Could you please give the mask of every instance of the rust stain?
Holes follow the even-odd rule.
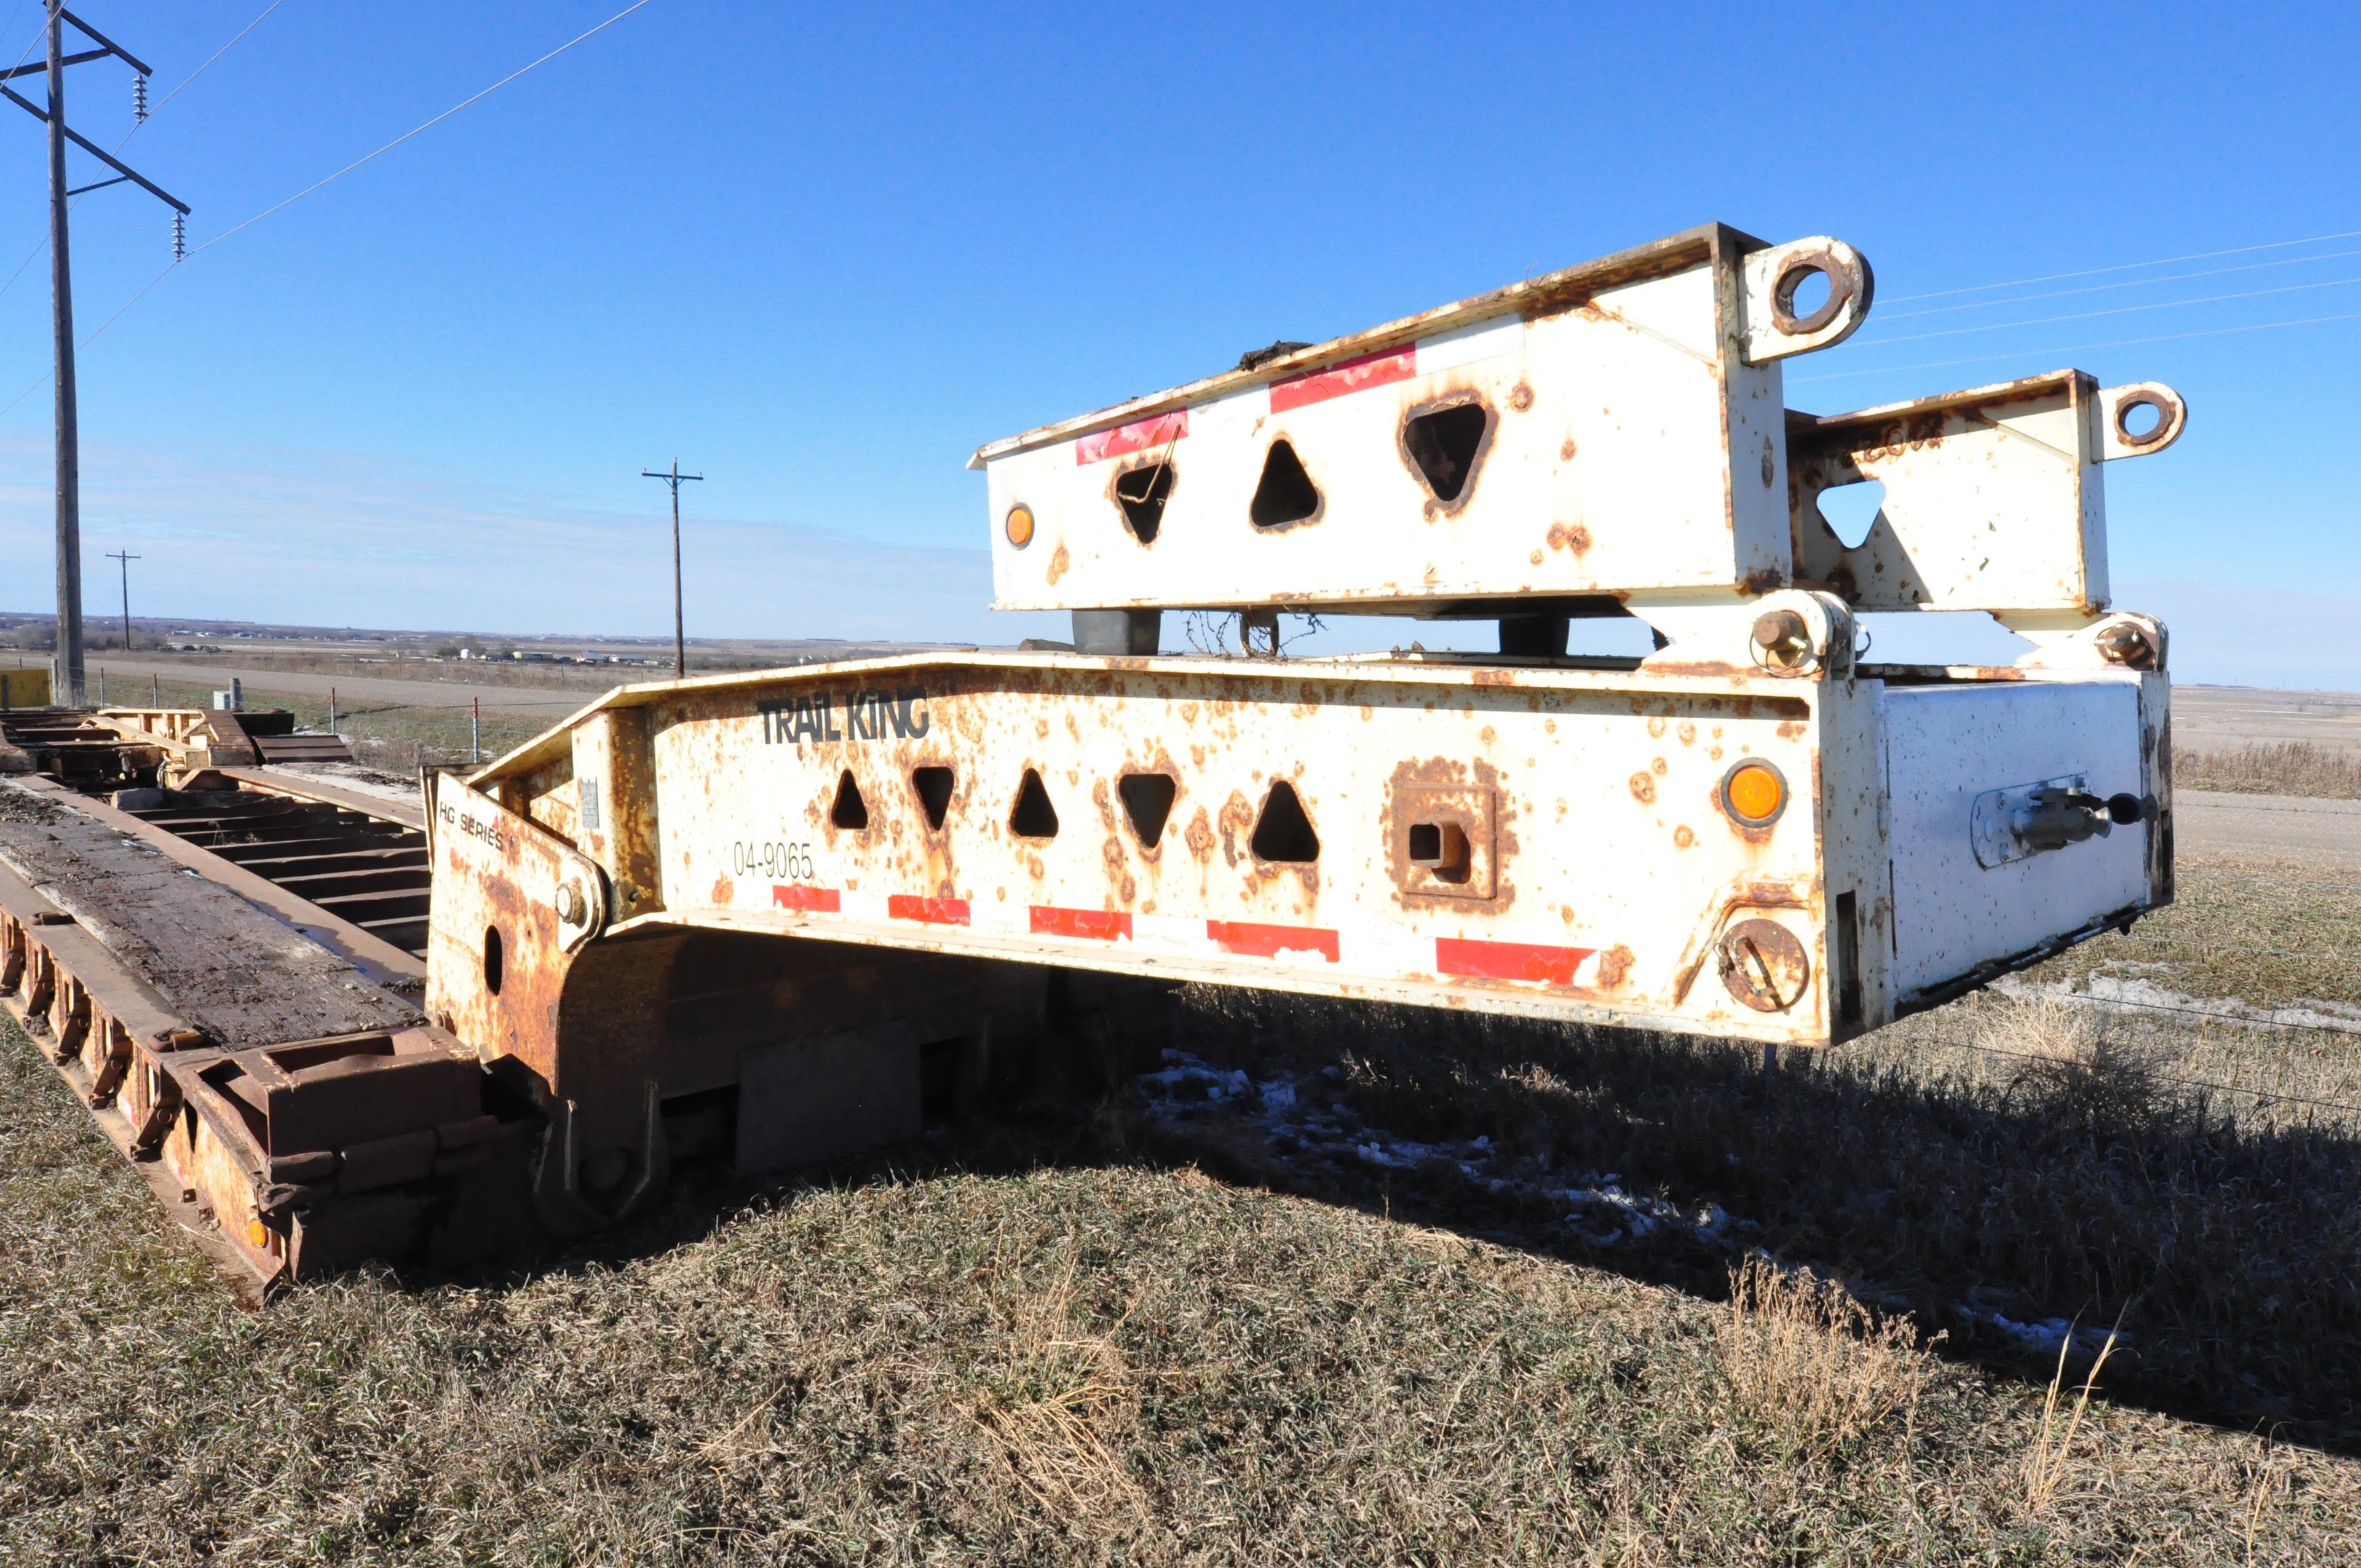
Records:
[[[1581,524],[1553,523],[1546,536],[1547,544],[1552,550],[1565,549],[1577,559],[1586,554],[1594,542],[1588,530]]]
[[[1496,765],[1479,758],[1470,765],[1442,755],[1399,764],[1389,778],[1382,823],[1386,842],[1386,860],[1399,905],[1408,909],[1451,908],[1494,916],[1505,913],[1514,903],[1517,890],[1506,872],[1518,849],[1512,798]],[[1411,861],[1410,830],[1414,822],[1458,831],[1465,836],[1468,858],[1462,882],[1455,883]]]
[[[1600,990],[1612,990],[1622,986],[1628,979],[1633,963],[1633,954],[1628,946],[1620,944],[1600,955],[1597,970],[1598,985]]]
[[[1642,804],[1653,804],[1656,793],[1653,778],[1645,771],[1631,774],[1630,784],[1631,794]]]
[[[1065,544],[1061,542],[1054,551],[1047,570],[1046,581],[1052,586],[1056,585],[1070,567],[1070,557]]]

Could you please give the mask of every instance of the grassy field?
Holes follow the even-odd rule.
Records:
[[[2177,749],[2174,759],[2176,783],[2182,787],[2204,790],[2361,799],[2361,752],[2300,740],[2224,747],[2211,750]]]
[[[1076,1023],[1107,1092],[1045,1101],[921,1142],[818,1185],[686,1176],[659,1216],[597,1245],[507,1273],[339,1280],[241,1312],[18,1034],[0,1041],[0,1562],[2346,1562],[2361,1555],[2361,1155],[2345,1113],[2190,1084],[2294,1074],[2361,1104],[2334,1036],[1988,995],[1766,1073],[1754,1055],[1678,1041],[1194,991],[1111,992]],[[2186,984],[2321,996],[2302,972],[2209,966],[2270,911],[2191,875],[2170,938],[2207,949],[2196,964],[2139,971]],[[2114,965],[2176,965],[2146,925],[2039,980],[2088,992]],[[2334,890],[2277,941],[2336,943],[2361,899]]]

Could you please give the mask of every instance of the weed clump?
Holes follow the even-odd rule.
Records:
[[[1786,1457],[1817,1461],[1846,1448],[1899,1417],[1906,1431],[1933,1376],[1934,1363],[1918,1350],[1916,1331],[1907,1318],[1880,1318],[1839,1284],[1803,1269],[1784,1270],[1763,1254],[1751,1254],[1730,1271],[1729,1301],[1718,1332],[1719,1361],[1732,1417]]]

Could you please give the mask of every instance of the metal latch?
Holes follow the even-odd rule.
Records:
[[[2154,815],[2151,805],[2139,796],[2124,792],[2103,798],[2090,793],[2086,775],[2075,774],[1985,792],[1973,800],[1971,836],[1978,863],[1988,869],[2110,833],[2114,826],[2134,826]]]

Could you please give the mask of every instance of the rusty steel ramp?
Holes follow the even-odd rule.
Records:
[[[263,902],[204,872],[242,868],[187,863],[206,850],[168,853],[170,834],[109,806],[31,780],[4,781],[0,793],[0,999],[204,1249],[252,1290],[332,1270],[362,1258],[455,1260],[514,1244],[504,1220],[520,1212],[527,1147],[541,1121],[526,1103],[507,1095],[456,1039],[425,1023],[415,1002],[418,960],[379,940],[356,952],[358,928],[254,878],[279,897]]]

